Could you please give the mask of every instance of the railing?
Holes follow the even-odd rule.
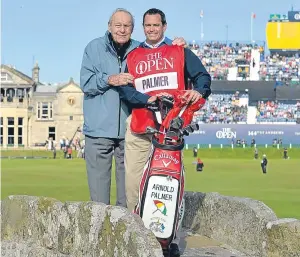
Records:
[[[1,107],[6,108],[4,107],[13,108],[28,108],[29,104],[30,106],[30,102],[29,98],[24,98],[10,97],[12,98],[6,97],[2,97],[1,102]]]
[[[193,149],[195,146],[197,149],[206,148],[217,148],[222,149],[222,148],[226,149],[230,148],[234,149],[237,148],[242,149],[240,148],[245,148],[249,149],[257,147],[260,148],[269,148],[282,149],[286,147],[287,148],[300,148],[300,145],[298,144],[281,144],[283,145],[277,144],[276,145],[270,144],[256,144],[252,146],[250,145],[246,145],[240,144],[242,145],[230,144],[186,144],[185,147],[185,149]]]
[[[29,159],[34,158],[38,158],[53,159],[54,155],[54,152],[50,150],[47,150],[43,147],[31,149],[12,149],[8,147],[3,147],[5,148],[1,148],[1,159],[5,159],[22,158],[26,159],[27,158]],[[64,152],[61,150],[57,150],[56,153],[56,159],[63,159],[65,156]],[[78,151],[74,150],[72,152],[72,158],[77,158],[78,154]]]
[[[266,42],[262,40],[258,40],[254,42],[248,41],[230,40],[194,40],[187,40],[188,44],[196,44],[200,46],[201,45],[212,44],[216,43],[221,44],[236,46],[236,44],[243,45],[262,46],[265,46],[266,44]]]

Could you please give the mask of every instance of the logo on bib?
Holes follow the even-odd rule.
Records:
[[[156,53],[148,54],[146,56],[146,60],[143,60],[139,62],[136,66],[136,73],[140,75],[141,75],[147,72],[156,71],[160,71],[174,68],[174,62],[172,57],[168,59],[169,58],[162,57],[162,53],[160,52]]]

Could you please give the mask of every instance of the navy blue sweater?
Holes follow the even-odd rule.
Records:
[[[185,63],[184,68],[184,75],[185,85],[188,86],[188,79],[190,79],[193,85],[193,89],[197,91],[202,94],[205,99],[212,93],[210,88],[211,84],[211,77],[203,65],[200,59],[189,49],[185,47],[184,52]],[[141,107],[145,105],[150,97],[149,95],[141,93],[142,92],[137,91],[133,85],[129,84],[130,85],[116,87],[119,91],[120,99],[124,101],[129,103],[133,107],[137,107],[141,106]],[[167,39],[159,46],[166,44],[171,44],[171,40]],[[143,43],[139,46],[144,47],[148,47]],[[128,72],[127,66],[125,72]]]

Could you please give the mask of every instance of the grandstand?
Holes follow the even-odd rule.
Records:
[[[249,43],[231,42],[233,43],[213,42],[206,42],[201,45],[194,41],[189,44],[190,49],[199,57],[211,75],[213,80],[244,81],[276,81],[278,85],[300,85],[300,51],[294,51],[293,55],[289,56],[281,56],[279,53],[266,55],[265,42],[253,44]]]
[[[274,83],[262,81],[254,82],[244,82],[212,81],[212,94],[207,100],[203,108],[194,115],[193,121],[199,124],[200,130],[195,132],[186,139],[186,144],[190,146],[207,147],[214,146],[219,147],[234,146],[250,146],[250,142],[255,141],[255,145],[264,146],[272,146],[276,142],[281,142],[281,144],[276,144],[276,147],[300,147],[300,88],[293,90],[294,97],[285,92],[289,97],[285,98],[283,93],[274,88]],[[288,91],[291,87],[279,88]]]
[[[203,108],[195,114],[194,119],[200,126],[200,131],[196,131],[186,139],[187,145],[196,145],[203,147],[210,145],[225,146],[238,144],[235,142],[243,142],[245,146],[254,141],[259,145],[273,145],[273,142],[279,142],[283,145],[290,147],[300,144],[300,24],[300,20],[292,20],[292,17],[298,17],[289,13],[288,17],[271,15],[272,19],[267,23],[266,30],[267,47],[265,42],[202,42],[198,44],[195,40],[188,46],[200,59],[212,77],[212,93]],[[275,25],[280,28],[280,34],[273,34]],[[298,28],[292,31],[291,28]]]
[[[254,95],[252,91],[246,90],[244,92],[238,91],[233,92],[225,91],[215,91],[213,88],[213,92],[202,109],[194,115],[194,121],[200,124],[206,123],[221,124],[300,124],[300,98],[292,100],[278,100],[271,97],[264,100],[256,100],[250,97]],[[300,94],[300,89],[298,93]]]
[[[288,15],[277,15],[271,14],[269,19],[266,24],[266,35],[267,45],[265,41],[247,42],[223,42],[215,41],[198,43],[193,40],[189,45],[190,49],[201,59],[204,65],[211,75],[214,81],[222,80],[235,81],[276,81],[277,86],[287,85],[291,86],[300,85],[300,18],[300,11],[292,11],[288,11]]]
[[[295,19],[300,12],[291,11],[286,15],[271,15],[266,27],[266,37],[270,53],[267,54],[265,42],[257,42],[253,43],[241,42],[203,42],[199,44],[195,41],[189,44],[190,49],[199,57],[206,68],[212,76],[212,94],[203,109],[196,114],[194,120],[202,124],[208,123],[221,124],[300,124],[300,20]],[[276,25],[280,29],[277,34],[273,32]]]

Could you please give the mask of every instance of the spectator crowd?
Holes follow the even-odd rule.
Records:
[[[252,50],[258,50],[260,59],[259,66],[259,80],[271,81],[275,81],[276,86],[287,86],[300,85],[300,60],[299,53],[289,56],[280,56],[279,54],[267,55],[265,52],[264,45],[255,44],[233,43],[209,42],[199,44],[194,41],[189,44],[189,48],[200,58],[203,64],[211,75],[212,80],[226,80],[229,73],[229,69],[243,65],[250,67],[253,63]],[[202,110],[196,113],[193,120],[200,123],[247,123],[248,107],[248,94],[242,94],[236,92],[232,94],[214,93],[210,96]],[[300,123],[300,102],[294,103],[289,103],[274,101],[259,101],[257,105],[256,123]],[[248,70],[245,76],[249,76],[249,70]]]
[[[287,57],[276,54],[270,55],[266,55],[265,50],[263,45],[254,44],[232,43],[228,43],[214,42],[204,43],[200,46],[194,41],[189,44],[190,49],[199,57],[208,71],[211,75],[213,80],[227,80],[227,76],[229,72],[229,68],[237,67],[239,64],[248,65],[250,66],[252,58],[251,51],[254,49],[258,50],[260,54],[259,73],[259,79],[269,81],[278,81],[278,85],[287,85],[300,84],[300,58],[297,52],[293,56]],[[249,69],[247,73],[249,77]]]
[[[227,123],[225,124],[234,123],[247,123],[247,116],[248,94],[241,94],[238,91],[233,94],[212,94],[207,101],[204,107],[200,111],[195,114],[194,120],[199,123]]]
[[[298,100],[296,104],[277,102],[279,101],[259,101],[257,107],[257,113],[256,117],[258,123],[263,122],[279,123],[280,122],[288,123],[293,122],[293,123],[297,122],[297,119],[300,118],[300,100],[299,102]]]
[[[201,124],[205,123],[216,124],[246,124],[248,119],[248,94],[243,93],[237,92],[233,94],[222,93],[213,93],[207,100],[205,106],[194,115],[194,122]],[[257,112],[255,117],[256,123],[296,123],[300,124],[300,101],[293,103],[289,102],[289,103],[278,101],[258,101],[256,108]]]

